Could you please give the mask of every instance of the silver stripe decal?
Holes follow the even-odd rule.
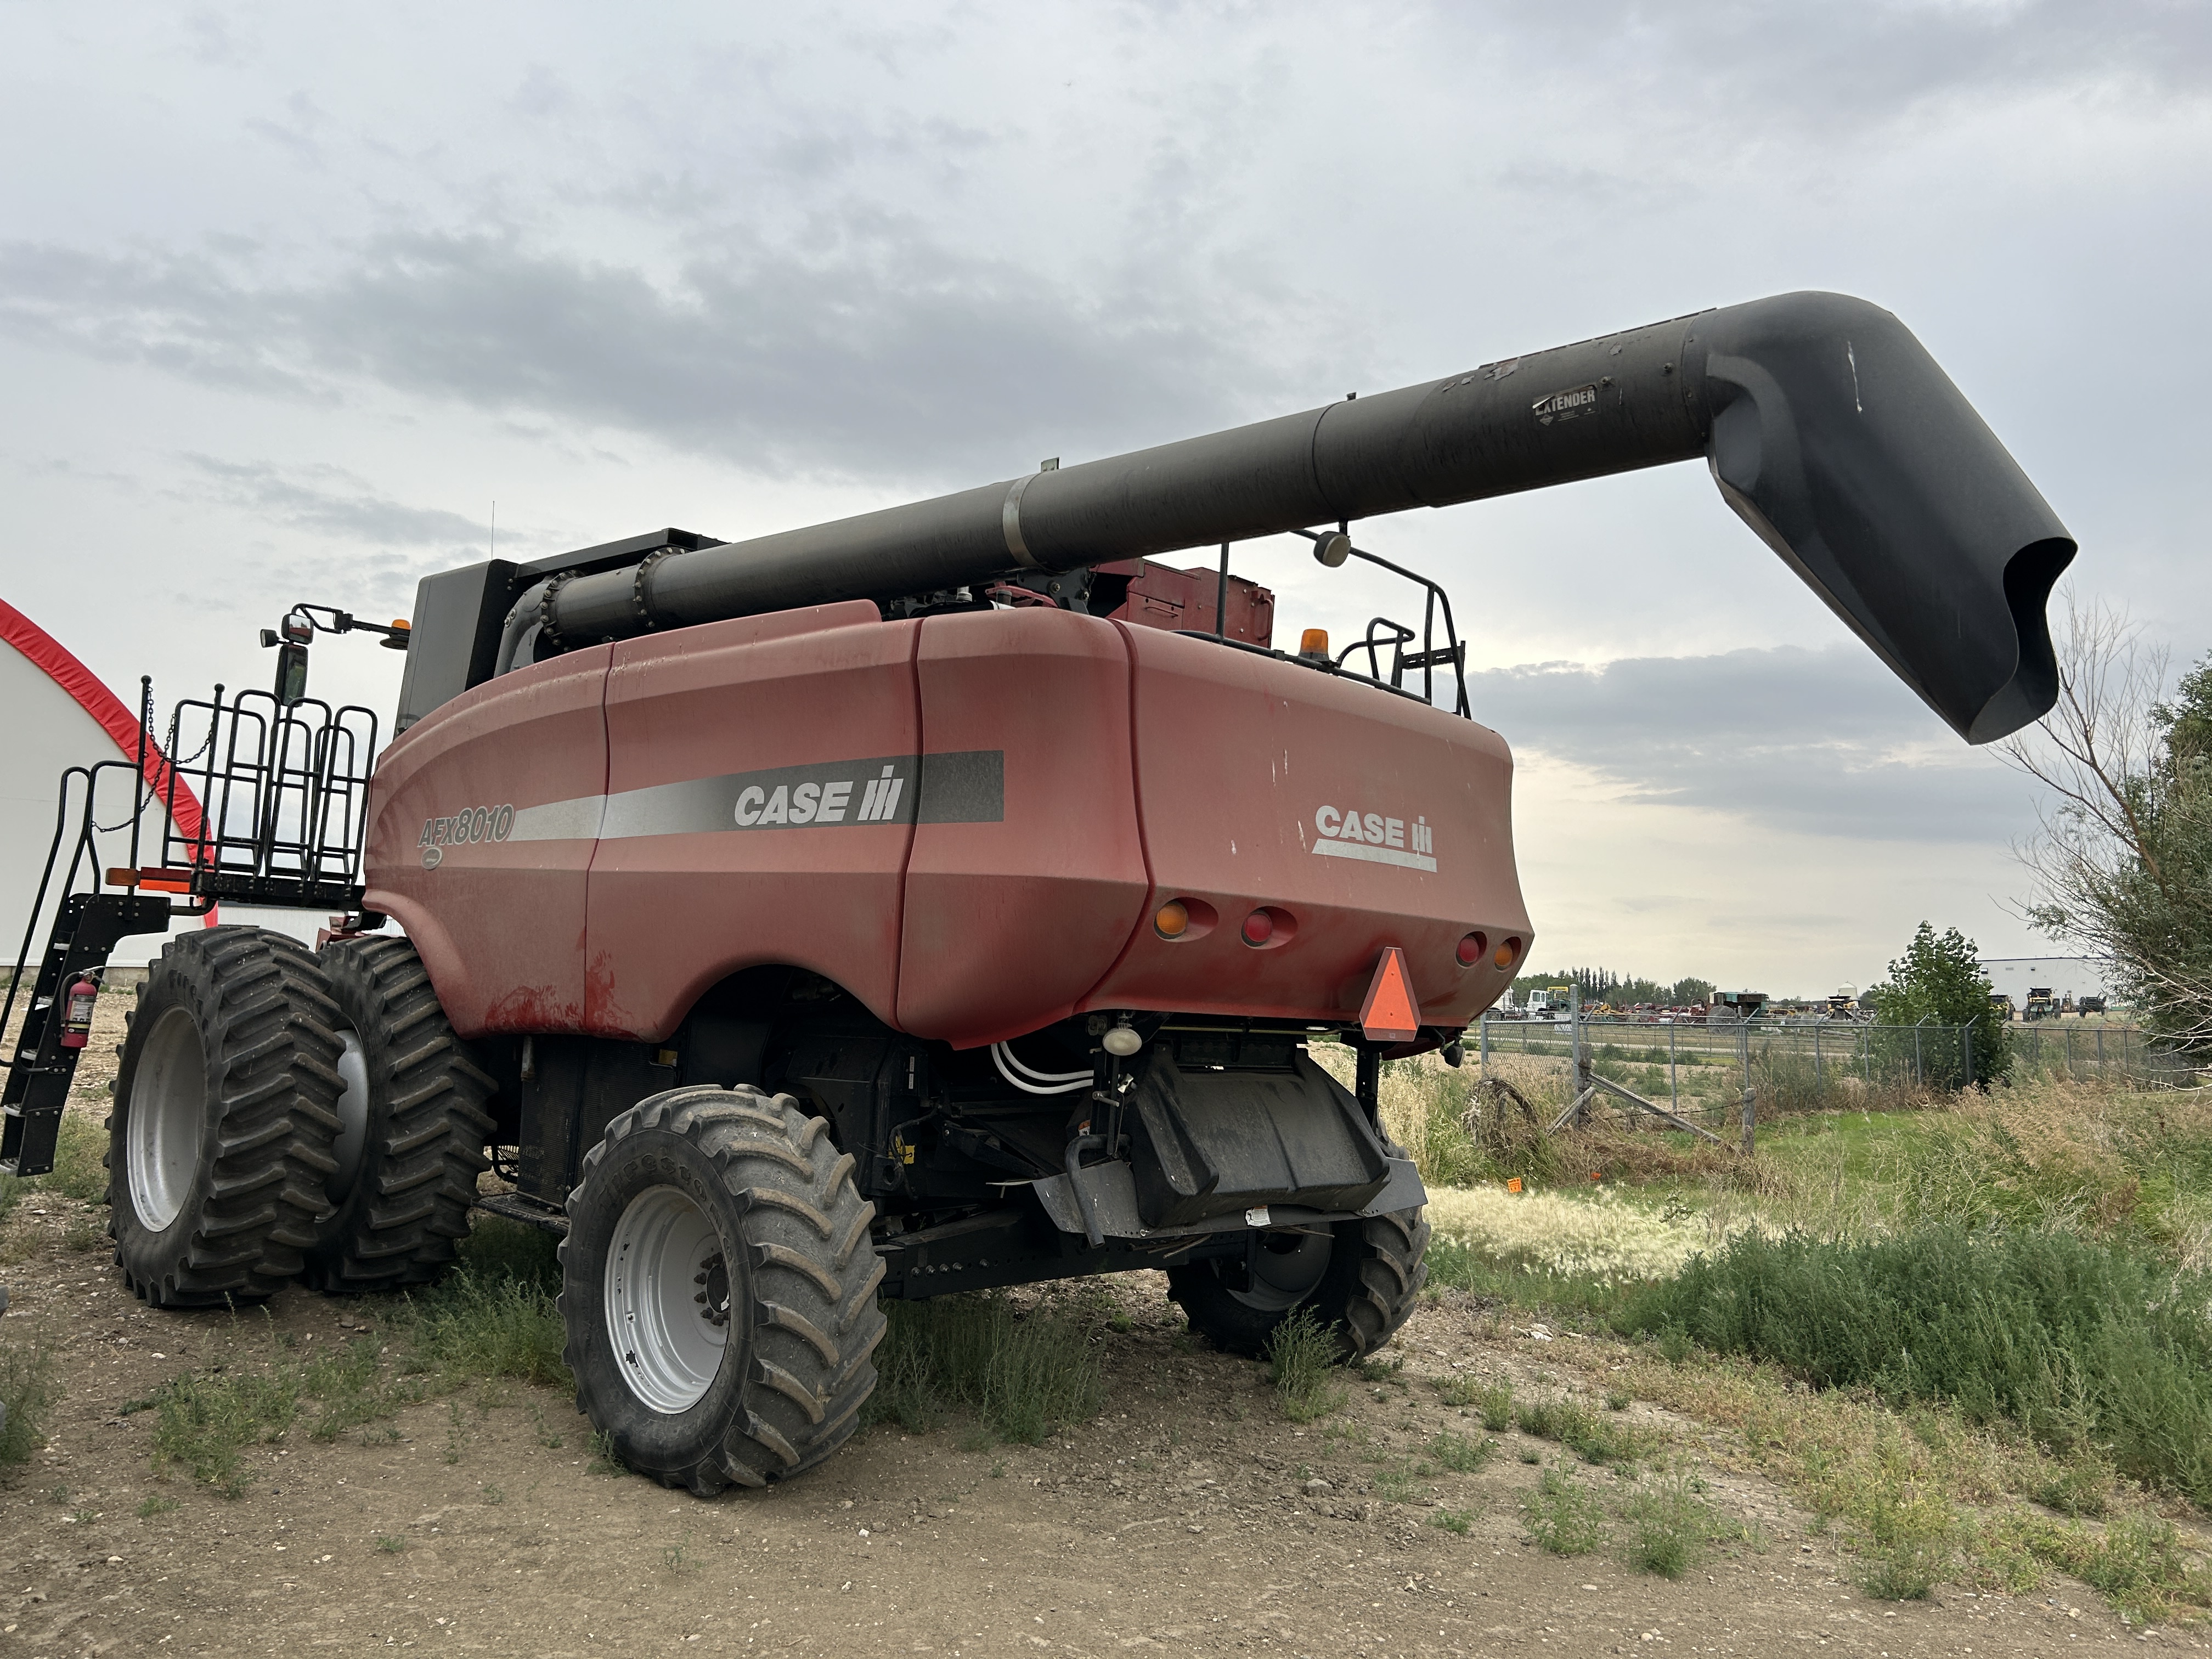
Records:
[[[1015,481],[1010,488],[1002,509],[1002,525],[1007,548],[1018,562],[1028,568],[1041,568],[1038,562],[1029,551],[1021,532],[1019,519],[1020,502],[1027,486],[1039,475],[1032,473]]]
[[[1336,840],[1321,840],[1310,849],[1317,855],[1348,858],[1420,870],[1433,872],[1438,868],[1435,857],[1389,848]]]
[[[507,841],[534,841],[575,839],[593,840],[599,839],[606,801],[604,795],[593,795],[517,809]]]
[[[519,809],[507,841],[595,839],[603,842],[700,832],[886,824],[997,823],[1005,821],[1003,751],[959,751],[805,764],[690,780]]]

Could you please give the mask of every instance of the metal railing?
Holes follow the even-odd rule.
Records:
[[[210,700],[182,699],[173,711],[167,752],[175,760],[171,775],[197,786],[203,810],[193,832],[183,830],[172,812],[162,847],[165,867],[193,872],[193,891],[236,902],[345,906],[356,902],[368,787],[378,746],[378,721],[373,712],[357,706],[334,707],[312,697],[286,704],[267,691],[250,690],[227,699],[219,685]]]

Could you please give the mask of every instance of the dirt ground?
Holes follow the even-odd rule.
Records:
[[[1581,1393],[1604,1366],[1591,1346],[1515,1329],[1459,1297],[1425,1304],[1390,1349],[1400,1371],[1371,1383],[1350,1375],[1345,1409],[1304,1428],[1287,1421],[1258,1368],[1193,1341],[1155,1273],[1115,1281],[1130,1328],[1102,1334],[1110,1400],[1101,1417],[1040,1447],[981,1444],[957,1422],[921,1437],[875,1426],[819,1469],[783,1486],[702,1502],[598,1465],[568,1398],[517,1384],[434,1401],[329,1443],[295,1435],[254,1452],[261,1474],[236,1500],[151,1468],[152,1412],[123,1413],[171,1376],[219,1360],[228,1345],[289,1338],[295,1355],[376,1333],[377,1305],[289,1291],[244,1335],[222,1315],[152,1313],[132,1299],[89,1236],[94,1208],[41,1191],[7,1223],[9,1339],[43,1327],[66,1380],[45,1448],[0,1487],[0,1659],[166,1651],[215,1654],[386,1649],[562,1656],[629,1652],[1409,1656],[1471,1653],[2058,1654],[2094,1643],[2144,1640],[2078,1584],[2017,1599],[1942,1590],[1928,1603],[1883,1604],[1854,1589],[1840,1546],[1770,1482],[1732,1467],[1723,1442],[1639,1401],[1627,1420],[1668,1436],[1717,1509],[1755,1528],[1759,1542],[1714,1547],[1678,1583],[1631,1571],[1617,1543],[1577,1559],[1546,1555],[1528,1538],[1519,1504],[1557,1448],[1509,1431],[1486,1467],[1391,1481],[1444,1429],[1480,1437],[1480,1425],[1426,1381],[1470,1369]],[[2156,1631],[2150,1645],[2199,1648],[2197,1632]],[[1468,1517],[1464,1536],[1431,1524],[1448,1512]]]

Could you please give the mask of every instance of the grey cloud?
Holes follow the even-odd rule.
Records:
[[[487,526],[443,508],[414,507],[374,495],[363,480],[343,470],[327,465],[285,470],[264,463],[232,462],[198,453],[182,457],[198,480],[200,492],[281,525],[387,547],[475,547],[483,542]]]
[[[1887,842],[2006,842],[2033,827],[2033,800],[2025,784],[1989,754],[1966,750],[1866,652],[1854,647],[1743,650],[1713,656],[1623,659],[1599,667],[1571,664],[1528,665],[1470,674],[1468,690],[1476,718],[1498,730],[1517,750],[1584,767],[1617,787],[1629,803],[1692,806],[1731,813],[1778,830]]]
[[[1618,97],[1621,75],[1647,94],[1671,92],[1682,115],[1724,128],[1756,110],[1765,127],[1860,126],[1916,114],[1960,93],[2010,99],[2056,88],[2125,89],[2192,99],[2212,88],[2212,11],[2193,0],[2018,0],[2006,4],[1899,3],[1826,7],[1748,0],[1655,4],[1650,0],[1601,0],[1598,5],[1568,8],[1494,7],[1462,15],[1539,42],[1551,64],[1577,64],[1576,73],[1605,76],[1608,96]]]
[[[655,273],[529,249],[507,236],[386,235],[359,246],[348,267],[319,282],[264,278],[250,258],[150,252],[112,255],[20,243],[0,247],[0,328],[31,343],[150,364],[191,380],[327,402],[364,382],[496,410],[639,431],[763,471],[982,477],[1024,471],[1042,453],[1097,453],[1184,425],[1194,430],[1243,415],[1213,389],[1234,386],[1269,410],[1283,392],[1266,316],[1249,314],[1240,329],[1207,325],[1203,310],[1076,294],[1009,264],[951,252],[908,220],[854,208],[799,252],[752,241]]]

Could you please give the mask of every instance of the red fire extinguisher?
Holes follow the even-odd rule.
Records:
[[[98,989],[97,982],[88,977],[80,977],[69,986],[64,995],[60,1046],[65,1048],[80,1049],[87,1046],[93,1022]]]

